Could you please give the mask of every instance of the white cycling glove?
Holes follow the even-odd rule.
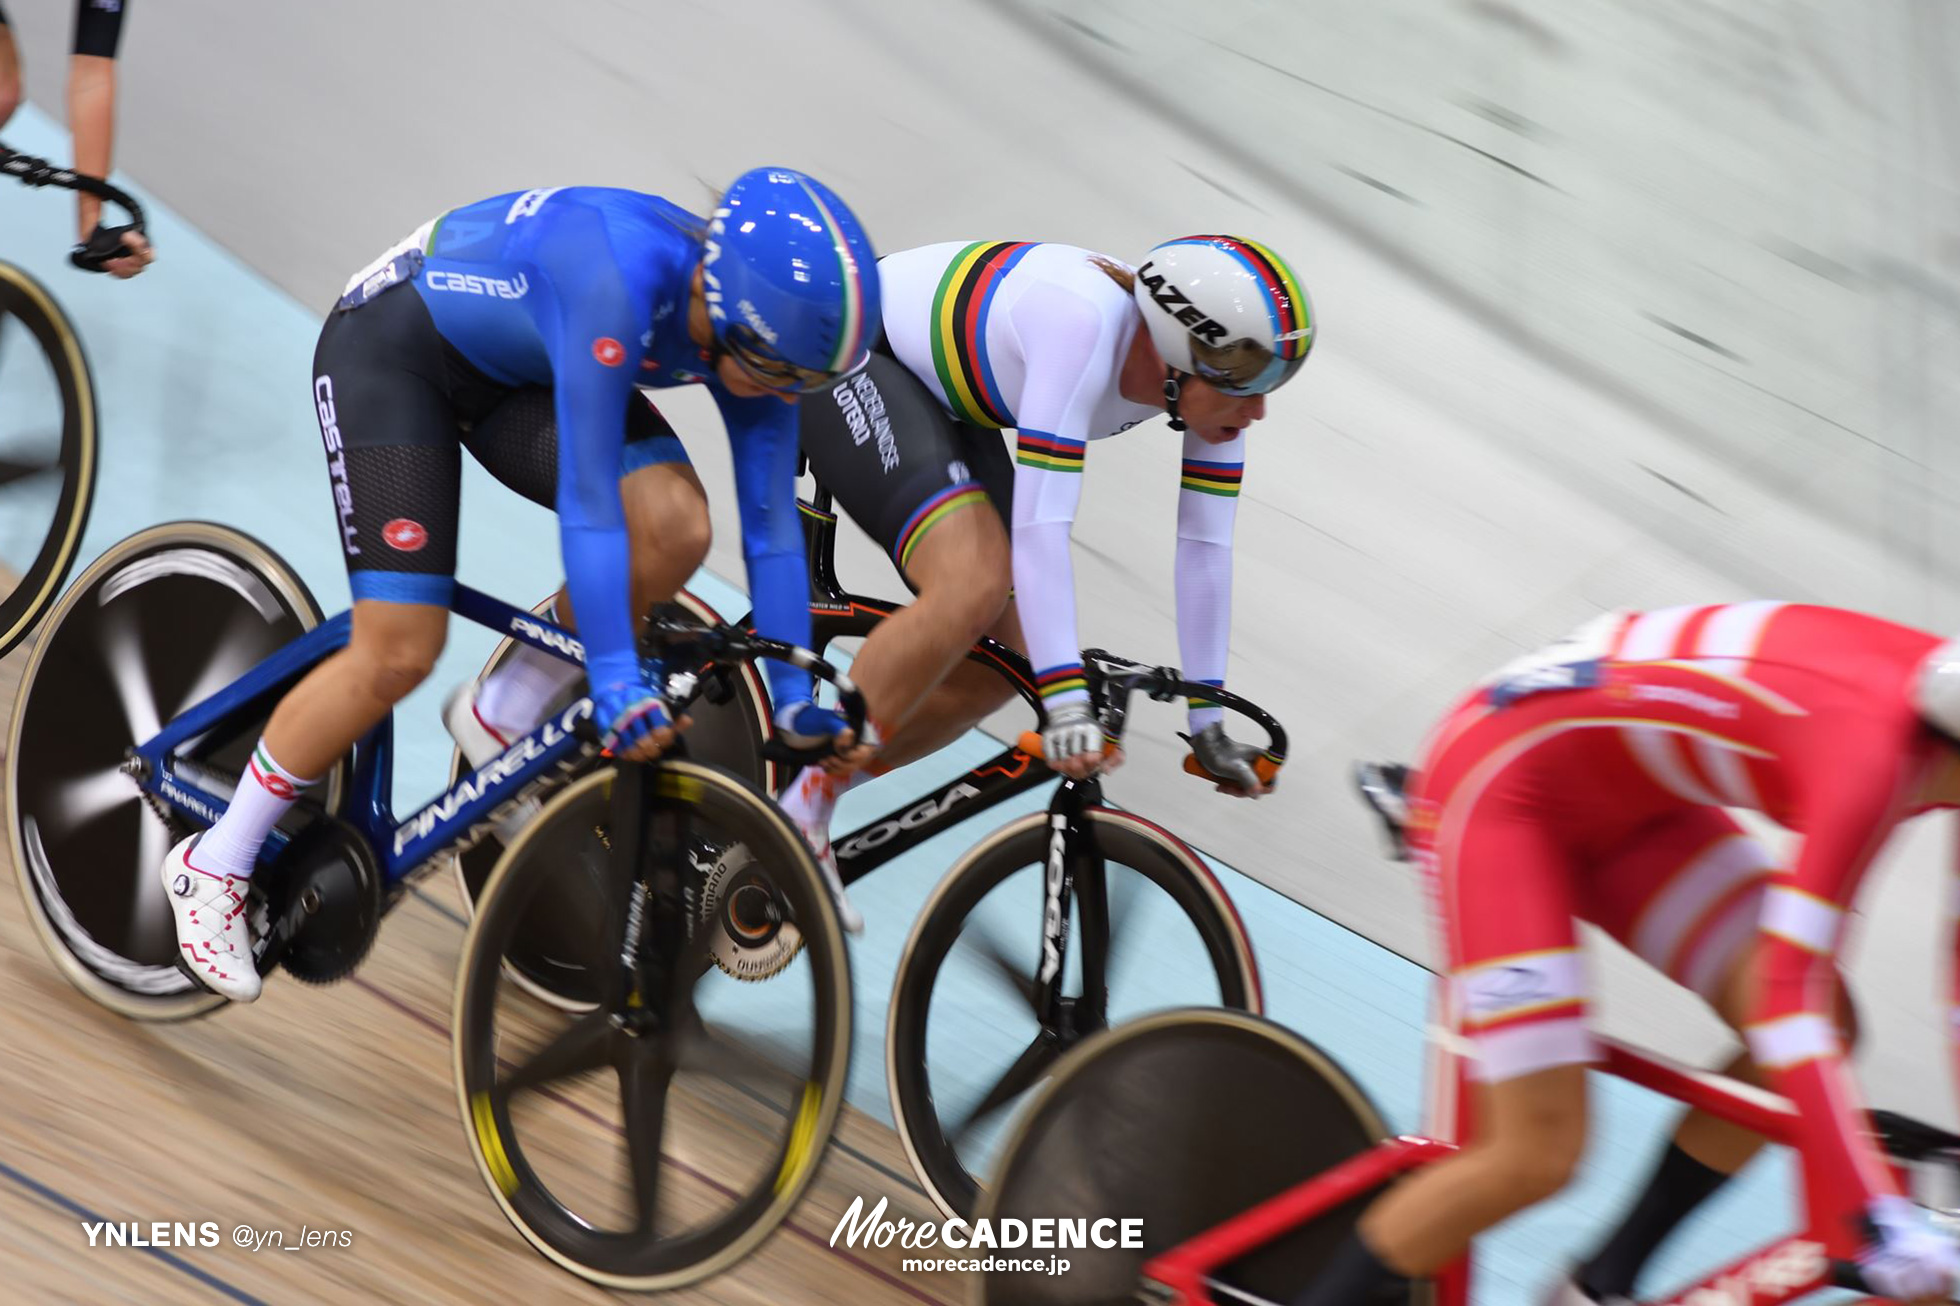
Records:
[[[1951,1239],[1934,1228],[1926,1214],[1912,1202],[1895,1194],[1875,1198],[1866,1209],[1876,1237],[1858,1257],[1858,1265],[1870,1288],[1883,1296],[1904,1300],[1933,1296],[1945,1298],[1951,1295],[1960,1272],[1960,1250]]]
[[[1101,727],[1087,702],[1073,701],[1056,706],[1048,713],[1042,736],[1044,756],[1051,766],[1074,757],[1088,755],[1101,756],[1104,744]]]

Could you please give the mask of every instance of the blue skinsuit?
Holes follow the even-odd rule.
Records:
[[[626,409],[635,389],[705,383],[721,411],[731,445],[744,553],[758,633],[807,648],[811,637],[805,557],[795,498],[798,434],[795,409],[773,397],[739,398],[718,384],[708,355],[687,336],[687,307],[705,221],[656,196],[618,189],[575,187],[501,195],[452,211],[437,224],[415,284],[439,332],[478,369],[502,383],[552,386],[559,442],[556,504],[568,584],[594,687],[639,678],[629,597],[629,546],[619,484]],[[773,660],[766,669],[778,705],[811,697],[809,674]],[[502,286],[459,293],[465,275]]]

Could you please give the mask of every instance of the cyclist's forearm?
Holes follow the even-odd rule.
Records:
[[[1804,1156],[1806,1187],[1860,1210],[1874,1196],[1899,1191],[1892,1173],[1871,1143],[1863,1121],[1861,1098],[1846,1062],[1835,1012],[1837,972],[1833,956],[1800,945],[1784,935],[1763,933],[1758,944],[1756,989],[1750,1020],[1743,1031],[1751,1058],[1774,1090],[1789,1098],[1799,1113],[1800,1153]]]
[[[72,57],[68,88],[69,121],[73,135],[74,170],[85,175],[107,178],[112,162],[116,81],[115,62],[109,58],[79,54]],[[101,200],[82,193],[78,197],[78,237],[86,239],[101,217]]]
[[[1180,655],[1185,678],[1222,685],[1226,672],[1230,627],[1233,535],[1244,460],[1245,435],[1215,445],[1195,431],[1187,431],[1182,451],[1175,578]],[[1188,716],[1194,734],[1223,718],[1221,709],[1193,707]]]
[[[812,642],[807,566],[800,544],[793,549],[763,547],[745,549],[745,564],[755,611],[755,629],[762,636],[807,648]],[[764,666],[772,698],[779,705],[812,697],[811,675],[791,665],[771,658]]]
[[[1031,522],[1013,527],[1012,567],[1015,599],[1043,703],[1051,707],[1061,703],[1087,701],[1088,694],[1081,664],[1068,522]]]
[[[808,649],[812,642],[807,563],[795,491],[798,453],[797,428],[788,411],[773,400],[722,409],[730,429],[743,554],[758,634]],[[770,691],[778,705],[812,698],[811,675],[773,658],[765,664]]]
[[[1088,695],[1081,667],[1070,539],[1081,491],[1084,442],[1022,428],[1018,436],[1013,500],[1012,567],[1015,599],[1040,692],[1045,704],[1087,701]]]
[[[1232,553],[1229,545],[1181,536],[1177,547],[1175,569],[1177,628],[1182,673],[1186,679],[1222,686],[1226,675],[1231,613]],[[1222,708],[1196,706],[1194,700],[1187,717],[1194,733],[1222,719]]]
[[[633,621],[629,603],[630,549],[624,529],[590,528],[561,521],[561,540],[567,576],[567,587],[586,657],[588,679],[594,689],[640,678]]]

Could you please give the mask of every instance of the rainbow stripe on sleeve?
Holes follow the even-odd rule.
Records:
[[[1243,473],[1243,464],[1187,459],[1182,463],[1181,488],[1226,497],[1238,497]]]
[[[1005,429],[1016,423],[993,375],[985,350],[987,320],[994,297],[1005,278],[1035,242],[976,242],[959,251],[946,270],[934,295],[929,333],[935,370],[949,405],[960,419],[986,428]]]
[[[1044,700],[1063,694],[1078,691],[1087,692],[1087,683],[1084,668],[1079,662],[1049,668],[1038,673],[1036,677],[1037,690]]]
[[[1024,430],[1018,433],[1016,461],[1020,464],[1059,472],[1080,474],[1083,470],[1086,445],[1084,441],[1066,439],[1041,432]]]

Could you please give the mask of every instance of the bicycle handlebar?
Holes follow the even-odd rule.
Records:
[[[12,176],[28,187],[54,186],[92,195],[125,211],[130,220],[119,227],[107,228],[98,223],[96,236],[72,249],[70,262],[86,271],[101,272],[109,260],[128,252],[119,239],[125,231],[146,232],[146,219],[140,204],[129,194],[105,180],[79,173],[34,156],[21,153],[0,145],[0,175]]]
[[[847,675],[811,650],[762,636],[725,623],[709,626],[667,615],[657,615],[648,625],[648,640],[657,652],[699,657],[700,668],[670,675],[670,705],[676,717],[708,688],[709,676],[720,669],[761,658],[785,661],[832,685],[839,695],[839,705],[852,732],[862,739],[866,710],[864,697]],[[830,755],[833,750],[829,745],[799,749],[772,737],[764,747],[773,759],[804,764]]]
[[[1126,721],[1129,695],[1139,691],[1156,701],[1173,702],[1180,698],[1197,698],[1248,718],[1268,735],[1266,754],[1256,760],[1252,769],[1262,782],[1271,785],[1285,761],[1287,741],[1284,729],[1274,717],[1244,698],[1220,687],[1184,679],[1175,668],[1146,666],[1096,649],[1083,650],[1083,663],[1093,699],[1099,702],[1099,715],[1106,737],[1120,746]],[[1228,782],[1205,768],[1193,752],[1184,758],[1184,771],[1216,783]],[[1022,733],[1016,747],[1032,756],[1042,757],[1041,736],[1036,730]]]
[[[1877,1142],[1886,1156],[1898,1162],[1942,1165],[1950,1168],[1960,1177],[1960,1135],[1937,1126],[1889,1110],[1871,1110],[1868,1114]],[[1849,1261],[1832,1261],[1830,1282],[1838,1288],[1875,1296],[1875,1291],[1866,1280],[1859,1265]]]
[[[1911,1162],[1931,1161],[1942,1162],[1960,1169],[1960,1135],[1890,1110],[1871,1110],[1869,1116],[1881,1147],[1890,1156],[1899,1160]]]

